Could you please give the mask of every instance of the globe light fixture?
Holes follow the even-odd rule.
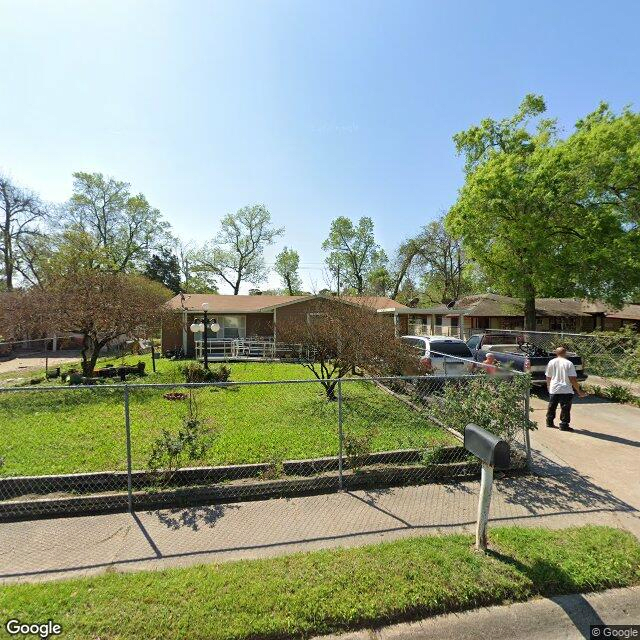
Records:
[[[209,304],[205,302],[202,306],[204,316],[202,320],[195,318],[190,327],[190,331],[195,334],[198,333],[203,333],[203,348],[204,346],[203,357],[205,370],[209,368],[208,363],[208,329],[211,329],[215,334],[220,328],[219,324],[215,321],[209,325],[208,316],[208,312]]]

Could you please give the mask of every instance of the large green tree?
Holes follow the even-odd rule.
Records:
[[[153,253],[144,270],[144,275],[148,278],[153,281],[159,282],[175,294],[179,293],[182,289],[180,263],[174,252],[163,246],[159,251]]]
[[[285,246],[281,252],[276,257],[274,269],[280,278],[283,287],[289,295],[296,295],[300,293],[302,288],[302,282],[299,273],[299,263],[300,261],[298,252]]]
[[[541,96],[526,96],[517,113],[513,117],[498,121],[488,119],[454,137],[458,151],[465,156],[466,178],[456,203],[447,216],[447,227],[453,235],[462,238],[465,251],[479,266],[499,291],[522,298],[525,306],[525,328],[535,329],[535,299],[537,295],[550,295],[600,297],[617,304],[638,288],[637,226],[633,222],[633,196],[615,200],[611,186],[618,188],[629,175],[628,164],[638,160],[637,115],[627,112],[617,117],[602,108],[579,123],[575,132],[564,141],[557,138],[555,121],[542,118],[546,106]],[[616,127],[617,118],[633,119],[613,145],[604,131],[595,136],[594,127]],[[617,162],[599,162],[600,171],[595,170],[588,159],[595,161],[598,154],[618,156],[622,153],[627,156],[619,176],[613,169],[621,169]]]
[[[67,207],[67,218],[68,226],[86,233],[95,247],[103,250],[106,261],[104,268],[113,271],[130,271],[141,267],[153,250],[165,244],[170,240],[168,223],[163,220],[159,211],[151,206],[143,194],[131,195],[129,184],[98,173],[74,172],[73,193]]]
[[[369,274],[380,267],[386,265],[387,258],[384,252],[375,241],[373,220],[369,217],[361,217],[356,225],[348,217],[340,216],[332,221],[328,238],[323,243],[322,248],[329,252],[326,261],[330,273],[334,276],[338,273],[341,283],[354,289],[357,294],[365,293]]]
[[[242,284],[246,282],[253,284],[258,284],[266,279],[267,271],[264,258],[264,249],[284,233],[284,228],[275,228],[272,223],[270,213],[264,205],[255,205],[242,207],[234,214],[227,214],[221,221],[221,228],[214,240],[193,254],[191,271],[222,279],[231,287],[234,295],[238,295]]]

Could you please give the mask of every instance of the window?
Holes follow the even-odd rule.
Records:
[[[402,337],[401,340],[411,347],[417,350],[421,354],[419,355],[424,355],[426,348],[425,342],[419,338],[406,337]]]
[[[480,336],[476,335],[477,336],[472,336],[466,343],[470,350],[476,350],[480,341]]]
[[[451,327],[458,327],[459,325],[459,316],[452,316],[450,319]]]
[[[244,338],[246,333],[246,316],[231,316],[229,315],[219,318],[219,322],[225,339],[231,339]]]
[[[432,341],[430,345],[431,350],[443,354],[465,358],[469,358],[473,356],[467,344],[461,342],[439,341]]]

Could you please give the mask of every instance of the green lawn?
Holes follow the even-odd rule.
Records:
[[[337,402],[328,402],[321,386],[311,380],[311,373],[300,365],[276,363],[233,363],[232,381],[310,379],[310,383],[198,389],[195,393],[199,415],[215,434],[214,443],[202,464],[219,464],[269,462],[337,454]],[[32,475],[126,469],[123,391],[107,384],[90,390],[41,392],[34,390],[0,394],[0,455],[5,461],[0,473],[4,475]],[[371,383],[356,380],[344,382],[344,431],[347,436],[361,436],[371,430],[372,450],[377,451],[458,443],[450,435]],[[133,466],[138,469],[146,468],[153,440],[165,429],[177,431],[187,411],[187,402],[163,399],[166,390],[145,389],[130,391],[130,407]],[[162,359],[157,362],[157,374],[150,373],[142,380],[146,383],[183,382],[179,369],[182,364]],[[146,355],[147,369],[151,370],[150,357]],[[138,358],[128,357],[127,362],[134,363]]]
[[[473,552],[471,536],[422,537],[352,549],[321,551],[264,560],[242,561],[155,572],[112,574],[55,582],[5,586],[0,593],[0,608],[4,619],[17,618],[23,621],[54,621],[61,624],[65,638],[135,638],[244,639],[304,637],[505,602],[523,600],[536,596],[601,590],[640,584],[640,544],[628,533],[604,527],[585,527],[554,531],[511,527],[492,529],[490,537],[492,551],[486,556]]]

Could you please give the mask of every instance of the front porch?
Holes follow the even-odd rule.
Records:
[[[253,338],[239,338],[229,339],[211,338],[207,340],[207,355],[208,361],[263,361],[276,360],[281,357],[282,348],[270,337],[257,337]],[[195,339],[195,356],[197,360],[204,360],[204,340]]]

